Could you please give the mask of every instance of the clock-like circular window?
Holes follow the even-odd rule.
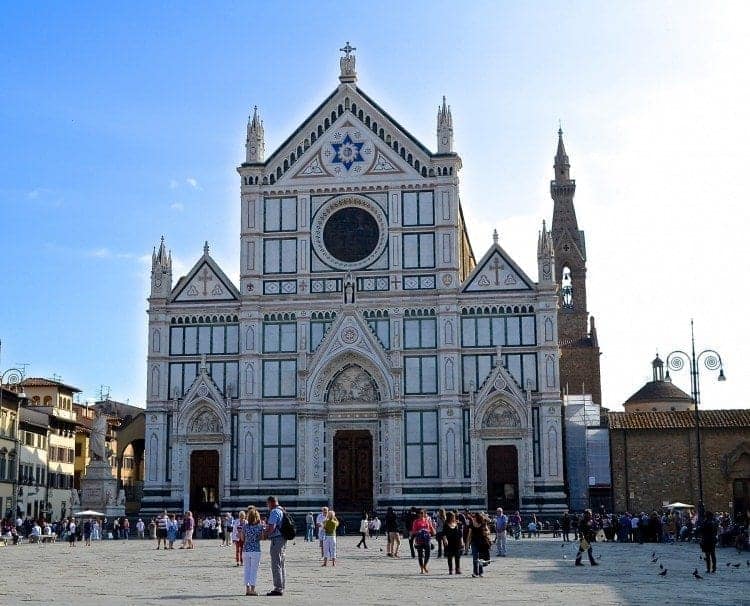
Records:
[[[377,247],[379,240],[379,230],[376,219],[368,212],[362,208],[354,207],[348,207],[334,212],[326,222],[323,229],[323,240],[325,247],[334,258],[345,263],[355,263],[367,258]]]
[[[353,195],[345,195],[331,199],[322,205],[312,218],[311,235],[312,245],[319,258],[330,267],[343,270],[361,269],[367,267],[378,259],[386,249],[388,227],[387,218],[383,209],[378,203],[368,197]]]

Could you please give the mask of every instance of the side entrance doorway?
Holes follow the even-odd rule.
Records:
[[[372,437],[369,431],[355,430],[340,430],[335,433],[333,447],[333,502],[335,511],[348,512],[371,511],[373,506],[373,446]]]
[[[216,514],[220,511],[219,494],[219,453],[215,450],[198,450],[192,452],[190,458],[190,508],[194,515],[199,514]]]
[[[507,512],[513,512],[519,509],[518,482],[518,453],[516,447],[511,445],[488,446],[486,459],[488,512],[494,512],[497,507],[501,507]]]

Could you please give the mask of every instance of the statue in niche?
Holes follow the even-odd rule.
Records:
[[[494,407],[484,418],[484,422],[483,424],[485,428],[517,428],[521,427],[520,419],[515,411],[508,404],[501,404]]]
[[[204,410],[194,419],[190,427],[191,433],[220,433],[220,423],[215,414],[208,410]]]
[[[372,378],[365,370],[354,364],[343,369],[334,379],[329,387],[327,401],[331,403],[358,402],[375,402],[379,400],[379,396],[376,384]]]

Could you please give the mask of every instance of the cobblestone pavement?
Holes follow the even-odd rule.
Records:
[[[409,557],[408,544],[402,543],[401,560],[384,557],[385,540],[372,540],[367,551],[355,548],[358,537],[339,537],[337,568],[320,568],[318,545],[298,540],[287,548],[288,587],[284,597],[274,601],[291,604],[493,604],[500,602],[538,605],[542,600],[553,604],[597,605],[626,604],[750,604],[750,554],[737,555],[732,549],[718,551],[718,574],[705,576],[697,545],[643,545],[595,544],[594,551],[602,564],[596,568],[573,566],[575,547],[550,538],[510,541],[508,558],[494,560],[480,580],[471,578],[471,557],[463,557],[463,576],[448,576],[445,560],[432,558],[428,577],[419,575],[417,563]],[[267,597],[244,597],[242,569],[234,567],[232,548],[220,548],[217,541],[197,541],[195,550],[156,551],[154,541],[103,541],[90,548],[61,544],[0,547],[0,605],[29,603],[86,605],[93,604],[196,604],[231,604],[272,600]],[[258,590],[264,594],[272,588],[267,544],[263,548]],[[666,577],[658,576],[660,563],[668,570]],[[698,581],[691,574],[696,567],[704,579]],[[660,560],[652,564],[651,553],[655,550]],[[727,563],[742,563],[737,569]]]

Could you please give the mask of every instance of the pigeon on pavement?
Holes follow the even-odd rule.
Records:
[[[698,572],[697,568],[695,568],[695,569],[692,574],[693,574],[694,577],[699,580],[703,579],[703,578]]]

